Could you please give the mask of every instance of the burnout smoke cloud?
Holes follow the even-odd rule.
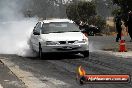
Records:
[[[24,18],[23,14],[21,13],[22,9],[24,6],[24,4],[26,0],[0,0],[0,53],[3,54],[17,54],[23,56],[31,56],[31,52],[32,53],[29,47],[27,42],[30,36],[31,32],[32,31],[34,26],[36,23],[37,19],[35,18]]]

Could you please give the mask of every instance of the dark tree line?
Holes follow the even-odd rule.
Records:
[[[82,22],[87,25],[93,25],[99,27],[100,32],[102,28],[103,29],[104,29],[106,24],[105,20],[103,19],[102,18],[102,17],[97,14],[96,9],[96,5],[94,1],[90,2],[86,1],[79,1],[76,3],[70,3],[67,7],[66,11],[67,15],[68,18],[74,21],[78,24],[80,24],[80,22]]]
[[[94,1],[91,2],[83,0],[28,0],[27,7],[26,5],[24,10],[25,16],[30,17],[35,16],[46,19],[47,18],[68,18],[76,22],[83,21],[84,23],[88,23],[90,25],[94,25],[100,27],[100,29],[104,29],[105,25],[105,20],[100,17],[102,16],[97,15],[97,11],[96,4]]]
[[[73,20],[76,21],[80,20],[84,22],[87,22],[88,20],[91,16],[95,16],[96,14],[96,6],[94,2],[88,2],[80,1],[77,3],[71,3],[67,6],[67,10],[66,10],[68,18]]]
[[[118,15],[116,14],[121,13],[122,15],[122,19],[123,17],[124,21],[126,21],[128,17],[126,16],[128,16],[128,12],[131,10],[132,12],[132,0],[111,0],[113,1],[113,5],[114,4],[120,7],[120,8],[114,10],[113,13],[114,15]]]
[[[55,17],[62,18],[66,18],[67,17],[66,12],[66,6],[68,2],[69,4],[71,0],[66,0],[68,1],[64,0],[28,0],[28,4],[26,8],[24,10],[25,15],[30,17],[31,16],[35,16],[45,18],[51,18]]]

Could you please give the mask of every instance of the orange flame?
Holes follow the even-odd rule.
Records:
[[[86,73],[84,69],[81,67],[83,66],[79,66],[78,71],[80,76],[82,76],[86,75]]]

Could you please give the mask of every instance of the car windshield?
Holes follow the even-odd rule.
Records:
[[[78,26],[73,23],[59,22],[54,22],[52,23],[44,23],[42,29],[42,34],[51,33],[55,33],[68,32],[79,32],[80,31],[78,27]]]

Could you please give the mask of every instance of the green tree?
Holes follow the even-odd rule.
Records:
[[[102,17],[97,15],[97,16],[90,17],[88,21],[89,25],[95,25],[100,28],[100,30],[101,32],[103,28],[104,29],[106,26],[106,22],[103,18],[102,20]]]
[[[123,18],[124,22],[126,22],[128,17],[127,17],[129,9],[130,10],[132,10],[132,1],[130,0],[112,0],[114,4],[118,5],[120,7],[120,11],[122,15],[122,20]],[[116,10],[115,11],[116,13]]]
[[[76,3],[71,3],[68,5],[66,10],[67,16],[69,19],[76,21],[80,20],[84,22],[87,22],[90,17],[96,15],[96,6],[94,2],[82,1],[80,1]]]
[[[130,0],[113,0],[113,3],[118,5],[119,6],[123,9],[126,10],[127,9],[132,10],[132,1]]]
[[[115,8],[112,12],[113,17],[114,16],[117,16],[119,14],[117,13],[122,13],[121,9],[119,8]]]
[[[114,4],[116,4],[121,7],[121,8],[123,12],[124,13],[129,12],[127,11],[132,10],[132,1],[130,0],[112,0]]]
[[[75,3],[70,3],[67,7],[66,11],[67,15],[67,17],[77,23],[80,21],[84,21],[82,22],[87,23],[90,25],[94,25],[99,27],[101,32],[101,29],[104,29],[106,24],[106,21],[96,14],[96,6],[94,2],[83,1],[79,1]]]

